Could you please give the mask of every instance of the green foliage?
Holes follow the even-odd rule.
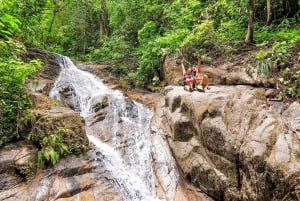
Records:
[[[285,67],[289,64],[289,60],[291,55],[289,50],[295,45],[295,41],[290,41],[288,42],[285,41],[281,42],[275,42],[271,50],[261,51],[256,54],[257,66],[256,66],[259,73],[262,73],[266,75],[270,75],[271,72],[281,69]]]
[[[153,21],[149,21],[144,24],[143,28],[138,31],[138,39],[140,44],[143,45],[144,45],[150,41],[155,39],[155,38],[160,35],[158,33],[160,32],[159,29],[158,25]]]
[[[55,133],[48,136],[45,136],[40,143],[41,149],[38,151],[37,156],[37,167],[40,168],[46,167],[57,164],[60,158],[64,156],[69,153],[69,149],[70,149],[67,144],[65,144],[64,140],[61,134],[62,131],[63,133],[63,128],[58,128],[58,129]]]
[[[26,110],[30,105],[30,101],[25,91],[24,83],[27,78],[33,74],[41,65],[39,61],[35,60],[25,63],[21,60],[0,58],[0,114],[1,112],[0,119],[0,146],[14,139],[19,139],[18,130],[18,126],[23,115],[26,114]]]
[[[246,29],[241,29],[241,24],[234,20],[230,20],[228,21],[222,21],[217,31],[218,39],[222,41],[223,43],[227,43],[225,42],[228,41],[240,40],[244,38],[246,34]]]
[[[180,44],[186,33],[185,30],[177,30],[177,32],[173,32],[165,33],[165,35],[160,35],[156,31],[158,29],[154,22],[148,22],[139,32],[139,40],[141,44],[139,49],[139,53],[140,57],[138,62],[139,66],[137,70],[134,74],[130,74],[142,84],[151,83],[153,77],[158,76],[161,66],[161,59],[165,56],[176,50]]]
[[[30,100],[29,100],[25,90],[25,82],[27,78],[33,75],[35,71],[41,67],[41,62],[37,60],[33,60],[25,63],[20,57],[25,53],[25,48],[22,43],[15,41],[11,37],[18,29],[19,21],[15,18],[5,13],[0,19],[0,50],[1,48],[0,57],[0,146],[2,146],[6,143],[19,138],[18,128],[21,123],[21,119],[27,113],[26,110],[30,105]]]
[[[158,76],[154,76],[152,79],[152,85],[154,86],[158,86],[159,82],[159,77]]]
[[[190,34],[186,36],[186,37],[183,41],[182,45],[186,47],[191,48],[196,50],[195,55],[197,55],[201,52],[197,52],[204,48],[211,49],[211,48],[218,49],[219,45],[218,37],[217,36],[215,30],[213,26],[213,22],[208,20],[204,20],[201,24],[195,26],[195,27]]]
[[[290,40],[296,41],[300,41],[300,32],[299,25],[286,29],[288,28],[284,28],[278,27],[274,25],[269,25],[271,26],[264,26],[258,29],[256,33],[256,39],[257,43],[263,43],[277,41],[292,41]]]
[[[270,54],[269,51],[259,51],[256,55],[256,68],[258,73],[261,73],[266,75],[269,76],[272,70],[273,63],[270,57],[267,56]]]
[[[128,43],[124,40],[124,37],[116,36],[111,36],[113,37],[103,39],[101,48],[90,48],[89,51],[90,53],[87,54],[84,59],[88,61],[93,61],[97,60],[98,61],[109,60],[120,61],[124,59],[124,57],[129,56],[132,50],[130,49],[132,49]]]
[[[47,148],[44,148],[40,151],[37,154],[37,166],[38,168],[42,168],[46,166],[53,165],[57,164],[59,160],[59,156],[57,152],[52,149],[54,148],[50,147],[45,147]]]
[[[139,50],[140,59],[139,60],[139,66],[136,72],[135,73],[131,73],[130,76],[137,80],[139,85],[140,84],[144,84],[150,81],[155,74],[155,70],[159,67],[159,60],[161,56],[161,52],[160,51],[161,47],[159,43],[156,39],[156,38],[160,36],[159,33],[159,28],[155,22],[149,21],[144,26],[138,33],[138,38],[141,45],[141,47]]]
[[[245,26],[245,22],[247,22],[247,1],[233,0],[219,0],[211,3],[207,3],[207,4],[204,9],[205,17],[209,19],[213,19],[213,23],[215,28],[217,28],[222,24],[234,20],[235,23],[240,24],[240,26]]]
[[[156,41],[152,41],[154,42],[150,42],[142,49],[140,51],[141,56],[139,62],[139,66],[134,74],[132,74],[133,76],[138,82],[139,83],[143,85],[147,84],[152,78],[155,74],[159,67],[159,59],[161,56],[161,52],[159,51],[160,47],[159,43]]]
[[[280,76],[278,79],[280,86],[280,92],[286,97],[290,97],[294,99],[299,99],[300,97],[300,70],[297,66],[293,66],[292,68],[287,67],[281,71]]]
[[[293,40],[290,41],[276,42],[275,42],[272,48],[272,56],[276,58],[275,59],[274,62],[276,66],[280,68],[285,66],[289,61],[291,54],[289,50],[294,47],[295,43],[295,41]]]
[[[137,39],[137,35],[138,31],[143,25],[146,21],[146,16],[145,18],[146,13],[153,11],[151,7],[146,6],[148,3],[139,0],[128,0],[130,1],[125,0],[117,1],[111,0],[107,1],[107,5],[110,18],[110,26],[112,29],[113,33],[115,33],[119,36],[123,37],[125,41],[129,42],[132,46],[136,46],[138,42]],[[155,9],[156,15],[160,15],[159,14],[161,7],[156,7]],[[152,6],[154,5],[150,3]]]
[[[20,21],[16,18],[8,14],[3,14],[5,15],[0,16],[0,39],[1,37],[6,39],[12,36],[15,32],[19,30]]]
[[[202,13],[202,6],[200,2],[196,0],[192,0],[188,1],[173,1],[171,5],[165,6],[165,10],[164,11],[165,15],[163,18],[167,21],[168,21],[167,27],[169,30],[173,30],[175,31],[179,29],[184,29],[191,30],[195,24],[196,24],[200,21]]]
[[[292,41],[275,42],[271,49],[261,51],[256,54],[256,68],[259,73],[262,73],[268,76],[272,75],[275,80],[279,85],[280,94],[284,97],[290,97],[296,99],[300,97],[300,71],[297,65],[291,67],[291,54],[292,50],[297,44],[295,41],[291,40]]]
[[[212,62],[212,58],[209,56],[205,54],[204,53],[201,57],[202,61],[207,64],[211,64]]]
[[[249,14],[248,1],[232,0],[215,0],[211,1],[203,0],[176,0],[170,1],[156,0],[152,1],[146,0],[107,0],[103,1],[97,0],[58,1],[46,0],[2,0],[0,7],[0,38],[10,38],[13,34],[28,46],[37,46],[86,61],[112,60],[117,64],[112,66],[112,71],[120,75],[127,73],[139,83],[143,85],[152,83],[155,76],[161,78],[162,62],[166,55],[177,52],[180,47],[184,46],[191,58],[200,53],[209,55],[222,55],[226,57],[238,52],[244,47],[243,40],[246,34]],[[272,23],[266,26],[266,1],[255,1],[255,10],[254,41],[266,48],[266,45],[272,45],[275,41],[280,43],[284,41],[300,41],[299,16],[299,9],[295,4],[295,0],[284,3],[280,0],[272,1]],[[277,68],[284,68],[287,64],[285,56],[289,57],[284,51],[284,47],[279,47],[274,50],[267,51],[265,58],[257,59],[257,68],[260,73],[270,73]],[[14,45],[7,42],[4,50],[0,54],[9,54]],[[119,63],[125,61],[129,56],[131,61],[124,66]],[[107,30],[103,34],[103,25]],[[101,3],[105,2],[106,7]]]

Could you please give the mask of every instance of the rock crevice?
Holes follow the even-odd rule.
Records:
[[[266,98],[264,89],[238,85],[236,86],[213,86],[205,93],[183,91],[183,87],[169,86],[165,88],[165,104],[156,111],[167,119],[167,123],[156,125],[164,130],[171,148],[185,178],[216,200],[279,200],[299,200],[299,183],[296,176],[300,171],[300,164],[299,155],[300,151],[299,134],[295,125],[291,126],[299,117],[300,105],[296,101],[282,114],[272,107]],[[163,122],[159,119],[154,122]]]

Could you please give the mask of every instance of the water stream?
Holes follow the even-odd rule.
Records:
[[[95,160],[100,160],[104,163],[108,173],[113,177],[113,184],[120,194],[124,201],[138,201],[173,200],[178,182],[179,175],[173,158],[165,148],[157,143],[153,144],[150,133],[150,121],[153,114],[150,110],[141,104],[131,100],[126,97],[119,91],[110,89],[98,78],[88,72],[78,69],[69,58],[58,55],[58,60],[61,66],[62,70],[55,84],[54,88],[50,91],[50,96],[62,102],[81,114],[86,123],[86,130],[89,140],[94,146],[98,156]],[[164,190],[164,195],[158,195],[157,190],[158,180],[157,176],[161,177],[159,182]],[[162,163],[155,175],[153,157],[154,156],[158,157],[155,160]],[[169,167],[163,167],[164,163],[170,164]],[[165,179],[165,182],[160,180]]]

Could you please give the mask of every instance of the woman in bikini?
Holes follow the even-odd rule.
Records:
[[[192,72],[194,79],[194,86],[200,91],[205,91],[205,88],[208,88],[208,76],[206,74],[202,74],[202,67],[201,65],[202,61],[200,56],[199,55],[197,66],[196,65],[192,67]]]
[[[183,61],[181,61],[182,73],[183,73],[184,87],[185,90],[190,91],[192,92],[193,90],[194,78],[192,74],[192,69],[190,68],[189,67],[186,71],[183,63]]]
[[[197,90],[202,91],[204,92],[208,85],[208,76],[204,74],[202,74],[202,69],[201,71],[202,66],[201,65],[202,61],[200,56],[199,55],[197,66],[196,65],[192,67],[192,69],[190,68],[187,70],[186,71],[183,62],[182,60],[181,63],[181,64],[184,81],[185,86],[184,87],[185,90],[192,91],[193,91],[195,87]]]

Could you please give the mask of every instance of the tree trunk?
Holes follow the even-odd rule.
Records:
[[[101,11],[100,18],[100,35],[101,37],[110,35],[109,22],[107,10],[106,5],[106,0],[101,0],[100,3],[100,13]]]
[[[53,23],[54,25],[54,20],[58,11],[56,9],[56,7],[53,11],[53,15],[52,15],[49,27],[47,37],[47,41],[50,36],[52,31]]]
[[[267,18],[266,23],[269,25],[271,23],[272,19],[272,15],[271,4],[271,0],[267,0]]]
[[[249,0],[248,3],[249,14],[248,21],[248,29],[247,34],[245,40],[245,42],[253,42],[254,40],[254,28],[255,12],[255,0]]]

